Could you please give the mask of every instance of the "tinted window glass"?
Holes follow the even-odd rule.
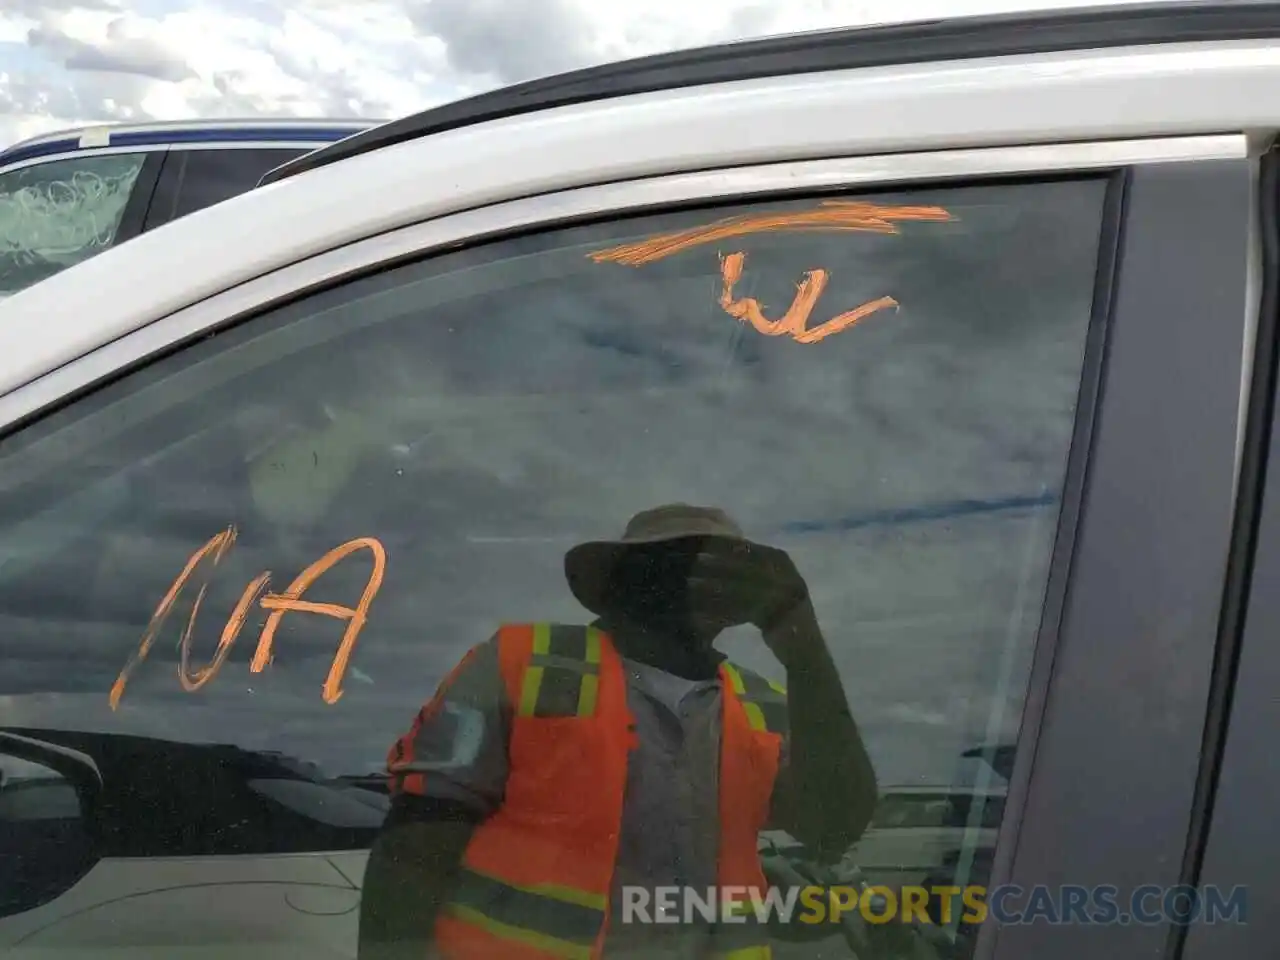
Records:
[[[488,844],[488,874],[536,861],[589,807],[617,845],[613,871],[584,902],[620,895],[616,886],[716,883],[717,848],[744,842],[721,822],[716,791],[732,784],[764,845],[769,876],[899,884],[983,882],[1015,746],[1057,523],[1091,310],[1105,183],[1085,180],[754,203],[580,225],[478,245],[360,279],[277,308],[137,371],[0,443],[0,724],[95,757],[115,857],[195,856],[184,870],[201,883],[200,856],[369,850],[385,809],[456,811],[491,826],[516,802],[527,826]],[[253,935],[310,943],[320,919],[261,908]],[[674,955],[673,933],[615,923],[609,932],[647,955]],[[349,912],[323,939],[353,956],[359,913]],[[470,888],[461,916],[520,906]],[[224,930],[238,929],[239,900],[203,899]],[[533,909],[521,922],[588,923],[594,915]],[[547,872],[523,882],[565,885],[565,858],[548,854]],[[868,933],[828,926],[823,954]],[[630,712],[635,734],[583,735]],[[614,544],[634,514],[666,505],[640,520],[631,550]],[[364,878],[365,910],[391,887]],[[703,645],[712,638],[734,668],[719,667]],[[254,858],[256,880],[284,868]]]
[[[112,245],[136,180],[146,158],[145,154],[114,154],[56,160],[0,173],[0,294],[10,294],[54,274]]]
[[[306,151],[290,149],[217,148],[200,150],[173,150],[168,154],[147,221],[149,228],[253,189],[267,171]]]

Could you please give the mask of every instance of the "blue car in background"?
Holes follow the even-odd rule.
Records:
[[[47,134],[0,150],[0,298],[9,295],[136,235],[254,187],[261,176],[278,165],[373,126],[374,120],[233,119],[96,126]]]

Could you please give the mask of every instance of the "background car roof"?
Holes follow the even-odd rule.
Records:
[[[154,122],[143,124],[100,124],[55,131],[22,141],[0,151],[0,168],[40,157],[106,147],[134,147],[255,141],[299,144],[330,143],[364,131],[377,124],[376,120],[341,119],[245,118],[235,119]]]
[[[1280,127],[1280,101],[1257,94],[1280,85],[1280,4],[1242,4],[1241,11],[1266,10],[1275,38],[1234,40],[1169,43],[867,67],[757,78],[633,94],[487,120],[381,147],[287,178],[198,211],[83,262],[0,303],[0,397],[102,345],[212,295],[319,253],[422,221],[510,200],[583,186],[730,166],[961,148],[1225,133]],[[975,33],[984,20],[961,19],[954,28]]]

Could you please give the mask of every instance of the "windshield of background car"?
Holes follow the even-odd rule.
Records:
[[[44,162],[0,172],[0,295],[12,294],[112,246],[134,185],[147,155],[140,153],[75,157]]]

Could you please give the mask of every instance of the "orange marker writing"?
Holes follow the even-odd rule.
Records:
[[[829,281],[826,270],[818,269],[807,271],[787,312],[778,321],[770,321],[765,317],[758,301],[753,298],[735,298],[732,291],[741,278],[745,264],[745,253],[738,252],[721,257],[721,273],[723,285],[719,303],[725,312],[739,320],[750,323],[757,331],[769,336],[790,336],[798,343],[812,344],[851,327],[865,318],[883,309],[898,307],[898,302],[890,297],[882,297],[840,314],[817,327],[809,329],[807,325],[809,316]]]
[[[639,266],[657,261],[697,246],[757,233],[776,232],[871,232],[883,234],[899,234],[897,223],[907,221],[946,222],[954,219],[946,209],[934,206],[897,206],[847,200],[827,200],[810,209],[784,213],[746,214],[722,219],[704,226],[655,235],[647,239],[594,252],[588,255],[594,262],[612,262],[632,266]]]
[[[307,612],[349,621],[321,693],[325,702],[333,705],[342,695],[341,684],[370,607],[384,580],[387,553],[381,543],[373,538],[357,538],[332,549],[301,572],[283,594],[267,594],[257,600],[270,581],[270,571],[264,571],[247,584],[224,627],[212,658],[205,666],[192,670],[190,662],[191,635],[208,585],[201,585],[180,642],[179,682],[187,692],[196,692],[217,676],[233,646],[255,601],[265,610],[271,611],[262,631],[249,670],[258,674],[272,661],[272,640],[285,612]],[[233,545],[238,533],[231,525],[194,552],[153,613],[139,645],[118,676],[109,694],[109,705],[116,710],[134,669],[146,658],[175,603],[201,562],[211,556],[215,566]],[[352,553],[362,549],[371,552],[375,564],[356,608],[334,604],[305,601],[300,597],[318,578]]]
[[[385,549],[377,539],[359,537],[332,550],[306,568],[281,595],[269,594],[261,599],[261,608],[272,611],[261,633],[258,646],[250,666],[251,672],[261,672],[272,659],[272,646],[276,630],[285,612],[305,612],[349,620],[332,664],[321,694],[326,703],[334,704],[342,695],[341,683],[359,634],[365,624],[369,607],[380,588],[384,577],[386,561]],[[347,556],[359,549],[368,549],[373,556],[374,566],[361,597],[354,609],[336,604],[318,603],[302,600],[301,596],[317,579]]]

